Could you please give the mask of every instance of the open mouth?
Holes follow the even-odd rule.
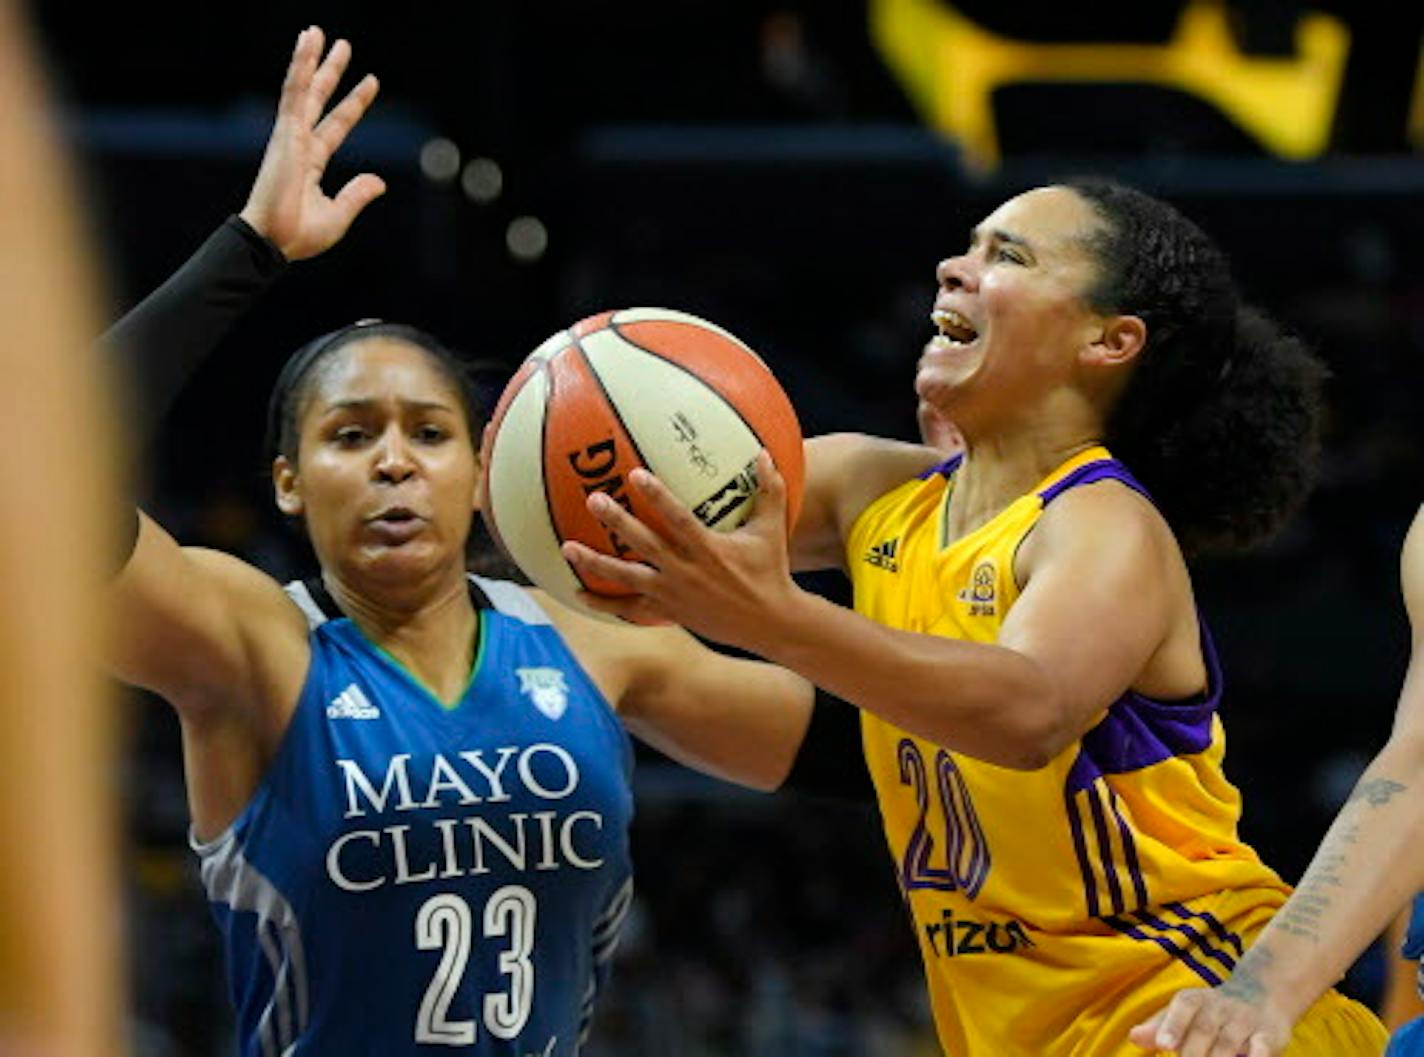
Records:
[[[931,314],[931,320],[937,329],[934,341],[945,347],[967,346],[977,339],[978,331],[968,319],[956,310],[937,307]]]

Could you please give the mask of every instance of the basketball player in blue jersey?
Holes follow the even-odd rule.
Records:
[[[1310,1003],[1332,984],[1424,885],[1424,663],[1424,514],[1421,510],[1408,534],[1401,557],[1401,583],[1412,630],[1412,658],[1401,693],[1393,733],[1350,794],[1295,892],[1224,983],[1214,990],[1192,989],[1175,995],[1169,1005],[1131,1033],[1142,1047],[1218,1057],[1247,1053],[1251,1057],[1274,1057],[1286,1048],[1293,1026]],[[1393,1057],[1424,1057],[1424,1021],[1416,1020],[1398,1031],[1387,1052]],[[1424,930],[1417,916],[1405,949],[1414,958],[1424,957]]]
[[[286,587],[227,554],[179,546],[159,524],[141,515],[131,553],[113,586],[116,673],[167,698],[181,721],[194,848],[224,938],[244,1057],[470,1053],[514,1057],[567,1057],[578,1052],[630,899],[630,752],[624,725],[688,764],[759,789],[781,785],[811,715],[812,687],[797,675],[708,651],[680,629],[613,626],[565,609],[535,590],[466,575],[466,545],[478,500],[478,414],[459,365],[435,339],[409,326],[359,323],[310,342],[286,364],[272,397],[273,480],[278,507],[305,525],[321,574]],[[218,336],[285,265],[331,247],[383,186],[372,174],[357,176],[331,199],[319,187],[325,165],[377,92],[369,77],[323,118],[322,112],[351,56],[342,40],[322,59],[323,35],[313,27],[298,37],[268,148],[249,201],[183,269],[110,332],[151,424]]]
[[[633,619],[669,619],[782,664],[859,707],[863,750],[921,952],[941,1045],[957,1057],[1122,1057],[1137,1052],[1127,1033],[1185,986],[1221,983],[1290,891],[1238,836],[1240,797],[1224,776],[1223,676],[1196,604],[1183,552],[1244,547],[1274,530],[1305,496],[1314,449],[1320,369],[1308,352],[1240,300],[1223,256],[1202,231],[1166,204],[1117,184],[1077,182],[1035,189],[1005,202],[974,229],[967,249],[937,265],[933,336],[918,362],[916,393],[962,435],[963,453],[921,475],[883,483],[897,450],[871,438],[833,437],[810,441],[805,506],[789,551],[780,528],[784,485],[764,455],[758,509],[744,528],[722,536],[706,531],[647,473],[632,475],[665,526],[661,535],[598,496],[589,508],[650,564],[627,563],[566,542],[564,555],[580,569],[636,592],[588,604]],[[1301,998],[1290,1057],[1378,1057],[1386,1033],[1365,1008],[1323,988]],[[790,567],[839,566],[852,576],[855,613],[798,589]]]

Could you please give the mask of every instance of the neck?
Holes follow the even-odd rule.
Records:
[[[957,539],[986,523],[1070,458],[1102,442],[1103,431],[1100,423],[1044,416],[1029,418],[979,434],[965,429],[965,451],[947,513],[947,538]]]
[[[463,571],[393,597],[377,595],[343,579],[338,571],[323,569],[323,581],[335,602],[369,639],[395,658],[441,702],[453,702],[466,686],[474,660],[479,616],[470,599],[468,585]]]

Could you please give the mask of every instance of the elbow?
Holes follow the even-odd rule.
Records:
[[[1076,741],[1080,733],[1069,720],[1068,710],[1057,698],[1055,694],[1047,693],[1037,700],[1039,707],[1024,710],[1009,734],[1005,748],[1005,758],[999,762],[1001,766],[1020,771],[1037,771],[1047,766]]]

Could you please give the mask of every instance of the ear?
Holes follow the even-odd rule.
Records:
[[[1137,357],[1145,346],[1147,335],[1147,326],[1140,317],[1133,315],[1115,315],[1101,318],[1099,329],[1080,355],[1081,361],[1090,366],[1111,368],[1127,364]]]
[[[272,474],[276,504],[283,513],[290,516],[301,516],[304,512],[304,504],[299,487],[299,478],[296,467],[286,456],[280,455],[273,461]]]

